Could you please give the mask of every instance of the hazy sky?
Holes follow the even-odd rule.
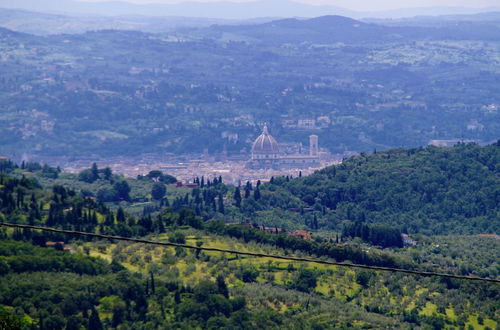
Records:
[[[386,10],[403,8],[422,7],[465,7],[474,8],[495,7],[500,6],[500,0],[422,0],[344,0],[293,0],[295,1],[309,4],[322,5],[332,5],[354,10],[366,11],[379,10]],[[166,4],[182,2],[222,2],[226,1],[239,2],[247,2],[250,0],[120,0],[139,4],[154,3],[164,3]],[[109,0],[82,0],[80,1],[97,2],[111,1]]]

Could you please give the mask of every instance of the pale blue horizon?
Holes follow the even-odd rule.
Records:
[[[342,7],[346,9],[362,11],[370,11],[393,10],[407,8],[443,7],[448,7],[481,8],[496,7],[500,6],[500,0],[477,0],[473,2],[469,0],[407,0],[403,3],[399,0],[380,0],[376,1],[362,0],[293,0],[291,1],[312,5],[326,5]],[[138,4],[168,4],[192,2],[202,2],[206,3],[217,2],[253,2],[258,0],[122,0],[120,1]],[[107,2],[111,0],[78,0],[84,2]]]

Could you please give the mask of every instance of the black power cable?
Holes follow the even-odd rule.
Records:
[[[433,276],[450,278],[495,283],[500,283],[500,280],[494,279],[459,275],[443,273],[412,270],[388,267],[374,266],[336,262],[311,258],[299,257],[294,257],[253,252],[249,252],[225,249],[215,248],[168,242],[162,242],[143,239],[116,236],[85,232],[60,229],[30,225],[16,224],[0,222],[0,226],[25,229],[29,229],[73,235],[78,235],[113,240],[125,241],[163,246],[178,247],[202,251],[206,251],[226,253],[257,257],[263,257],[291,261],[306,262],[329,265],[354,268],[403,273],[424,276]]]

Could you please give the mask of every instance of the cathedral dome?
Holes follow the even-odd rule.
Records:
[[[267,126],[264,126],[264,128],[262,134],[257,138],[253,144],[252,149],[252,153],[255,154],[278,154],[279,152],[278,144],[276,141],[268,132]]]

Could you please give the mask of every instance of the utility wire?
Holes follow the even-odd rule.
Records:
[[[263,257],[283,260],[315,263],[320,264],[354,268],[403,273],[424,276],[433,276],[450,278],[477,281],[496,283],[500,283],[500,280],[496,279],[484,278],[472,276],[467,276],[443,273],[412,270],[388,267],[364,265],[359,264],[343,263],[312,258],[300,257],[295,257],[243,251],[208,247],[202,247],[178,243],[154,241],[150,240],[100,234],[87,232],[75,231],[38,226],[8,223],[0,222],[0,226],[25,229],[30,229],[65,234],[86,236],[112,240],[125,241],[163,246],[176,247],[204,251],[218,252],[257,257]]]

